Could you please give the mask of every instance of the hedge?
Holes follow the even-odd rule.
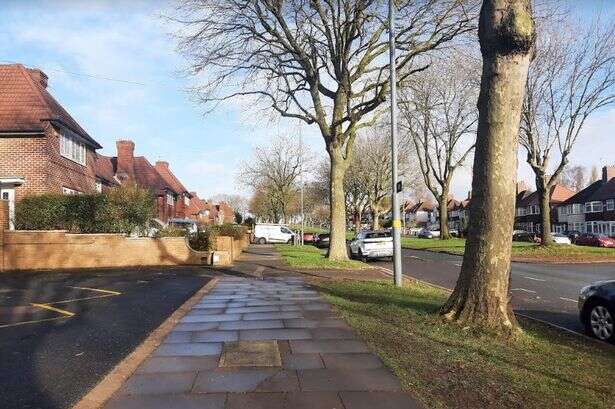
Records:
[[[131,233],[137,230],[145,229],[154,215],[154,199],[150,192],[135,185],[124,185],[100,194],[72,195],[49,194],[25,197],[16,204],[15,214],[16,222],[16,228],[20,230],[51,230],[58,229],[78,233]]]

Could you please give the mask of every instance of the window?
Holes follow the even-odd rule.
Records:
[[[583,232],[585,231],[583,222],[574,222],[570,225],[572,226],[571,230],[576,231]]]
[[[9,200],[9,193],[7,192],[2,192],[2,200]]]
[[[85,144],[79,141],[74,137],[64,134],[60,134],[60,152],[62,156],[72,161],[80,164],[85,166],[86,162],[86,149]]]
[[[581,214],[582,212],[582,204],[578,203],[573,204],[568,206],[572,206],[572,210],[568,213],[575,214]]]
[[[558,216],[560,220],[561,220],[566,217],[568,213],[567,211],[567,207],[565,206],[560,206],[562,207],[558,207]]]
[[[62,191],[64,195],[78,195],[83,193],[77,190],[65,187],[62,187]]]
[[[609,211],[615,210],[615,201],[614,199],[610,199],[606,201],[606,210]]]
[[[95,188],[96,192],[101,193],[102,193],[102,182],[99,180],[98,179],[95,183]]]
[[[526,214],[530,215],[535,214],[533,215],[539,214],[539,209],[538,205],[531,205],[527,207],[527,210]]]
[[[520,207],[522,208],[517,208],[517,215],[518,217],[523,216],[527,215],[526,214],[526,208]]]
[[[185,206],[189,206],[190,204],[190,198],[188,196],[184,196],[184,204]]]
[[[585,203],[585,213],[591,213],[602,212],[603,208],[603,205],[601,201],[591,201],[593,202],[589,202]]]
[[[168,192],[167,191],[166,197],[166,201],[168,205],[173,206],[174,204],[174,197],[172,193]]]

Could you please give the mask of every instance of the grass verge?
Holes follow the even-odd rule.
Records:
[[[382,282],[329,281],[316,285],[341,312],[350,324],[401,380],[403,387],[431,407],[438,408],[454,407],[459,408],[612,408],[615,383],[615,354],[612,346],[600,345],[529,320],[522,320],[523,334],[514,342],[498,338],[492,334],[463,329],[459,325],[442,322],[436,313],[448,295],[444,291],[417,283],[401,289]]]
[[[585,246],[565,245],[540,246],[532,243],[522,242],[513,242],[512,253],[513,260],[522,261],[553,262],[593,262],[597,261],[610,262],[615,262],[615,249],[611,248],[602,248]],[[402,246],[405,248],[438,252],[445,252],[455,254],[463,255],[465,247],[465,239],[454,238],[449,240],[429,239],[424,239],[405,237],[402,240]]]
[[[367,264],[357,260],[337,261],[331,261],[318,249],[309,245],[299,246],[279,244],[275,246],[282,258],[289,266],[298,268],[309,269],[343,269],[352,270],[367,269],[372,268]]]

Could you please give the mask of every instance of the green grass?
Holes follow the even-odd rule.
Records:
[[[352,270],[372,268],[365,263],[356,260],[338,261],[334,261],[328,260],[322,251],[310,245],[298,246],[280,244],[275,246],[282,258],[289,266],[294,267],[308,269],[352,269]]]
[[[540,246],[533,243],[523,242],[513,242],[512,253],[513,259],[555,262],[603,261],[615,261],[615,249],[584,246],[565,245]],[[453,238],[448,240],[430,239],[424,239],[405,237],[402,240],[402,246],[406,248],[439,252],[444,252],[463,255],[465,247],[465,239]]]
[[[455,324],[443,322],[436,313],[448,295],[441,290],[418,284],[399,289],[381,282],[329,281],[315,286],[322,291],[372,349],[400,378],[403,388],[411,392],[430,407],[437,408],[455,407],[472,408],[612,408],[615,383],[615,350],[612,346],[600,345],[531,321],[521,321],[524,331],[516,341],[499,338],[493,334],[466,329]]]

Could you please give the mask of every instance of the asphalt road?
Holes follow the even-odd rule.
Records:
[[[578,319],[577,300],[579,290],[584,286],[595,281],[609,279],[615,279],[615,263],[567,264],[513,263],[512,268],[511,290],[513,306],[516,312],[556,324],[577,332],[582,332],[583,328]],[[403,249],[403,269],[405,275],[450,289],[454,288],[458,277],[463,257],[453,255],[424,251]],[[389,269],[393,268],[391,262],[374,262],[373,264]]]
[[[0,276],[0,409],[20,408],[55,409],[70,408],[138,345],[174,311],[207,282],[214,274],[202,267],[133,270],[125,269],[97,271],[79,271],[67,273],[4,274]]]

